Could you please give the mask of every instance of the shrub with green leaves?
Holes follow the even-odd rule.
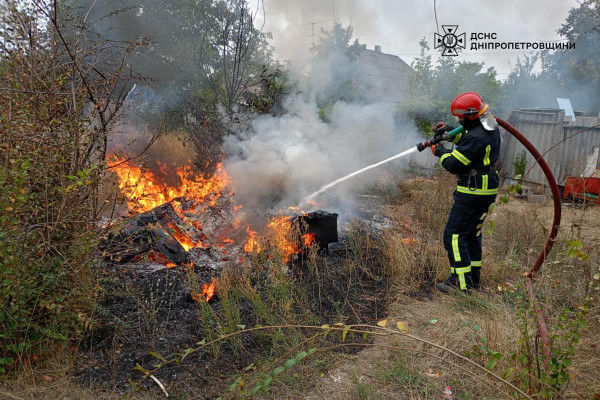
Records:
[[[78,41],[80,48],[89,44],[81,38],[70,37],[71,32],[58,35],[59,23],[51,23],[57,14],[50,4],[34,3],[19,7],[5,7],[0,14],[0,30],[6,46],[0,58],[0,226],[0,374],[48,355],[60,354],[59,349],[80,336],[91,324],[90,316],[96,293],[92,270],[92,255],[96,244],[94,219],[98,185],[104,163],[107,129],[119,106],[114,90],[119,80],[107,64],[98,78],[85,74],[83,57],[93,57],[94,52],[80,52],[79,58],[67,48],[71,40]]]
[[[517,155],[514,162],[513,161],[513,165],[515,169],[515,175],[522,177],[525,175],[527,163],[527,159],[525,150],[522,151],[522,152]]]

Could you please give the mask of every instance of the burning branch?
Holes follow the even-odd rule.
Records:
[[[216,286],[216,281],[214,280],[209,283],[205,284],[202,285],[202,289],[200,293],[196,293],[192,294],[192,299],[200,303],[203,302],[209,302],[210,299],[214,297]]]

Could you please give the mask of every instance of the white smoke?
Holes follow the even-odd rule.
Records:
[[[320,84],[302,93],[289,96],[283,103],[284,112],[281,116],[263,115],[252,121],[249,130],[225,138],[226,169],[231,177],[236,199],[248,210],[275,211],[298,205],[309,195],[325,184],[352,172],[401,152],[415,145],[419,140],[416,128],[408,123],[399,124],[397,117],[398,105],[391,103],[351,103],[340,101],[336,102],[328,115],[329,122],[324,122],[315,99],[323,95],[322,88],[329,87],[329,80],[336,79],[330,68],[322,65],[316,65],[309,80]],[[351,192],[373,182],[385,169],[381,167],[358,176],[332,189],[331,192],[348,199]],[[319,206],[335,212],[336,204],[329,202]],[[390,165],[397,167],[407,165],[408,160],[397,160]],[[339,63],[339,55],[333,58]]]

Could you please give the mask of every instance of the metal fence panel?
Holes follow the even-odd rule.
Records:
[[[579,134],[569,139],[550,150],[550,148],[569,136],[583,129],[600,124],[600,118],[587,116],[577,116],[575,121],[571,121],[569,117],[565,120],[564,110],[555,109],[519,109],[509,112],[508,122],[514,126],[525,135],[542,154],[548,152],[544,156],[559,185],[564,185],[567,176],[581,176],[596,148],[600,147],[600,126]],[[504,135],[500,174],[509,178],[516,176],[514,165],[517,156],[526,149],[509,134]],[[532,170],[524,177],[525,181],[543,185],[547,184],[544,174],[531,155],[526,152],[527,163],[525,171]],[[596,160],[596,167],[600,166],[600,160]]]

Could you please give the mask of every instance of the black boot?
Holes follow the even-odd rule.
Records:
[[[460,290],[460,283],[458,275],[454,273],[452,273],[445,282],[441,283],[436,283],[436,289],[446,294],[453,290]],[[469,272],[464,274],[465,280],[466,288],[464,292],[468,293],[468,289],[469,290],[473,289],[473,282],[471,272]]]
[[[481,267],[471,267],[471,275],[473,286],[474,289],[479,291],[481,288],[481,283],[480,279]]]
[[[451,274],[444,283],[436,283],[435,287],[441,292],[447,294],[452,290],[457,290],[459,285],[458,284],[458,278],[456,274]]]

